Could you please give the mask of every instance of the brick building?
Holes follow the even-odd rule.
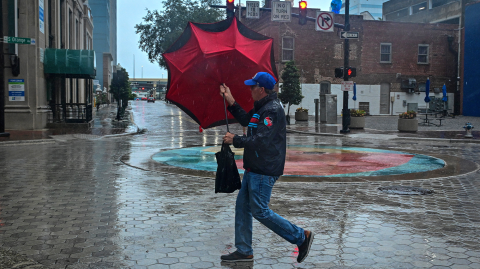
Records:
[[[363,20],[363,16],[350,15],[351,32],[359,32],[360,39],[350,41],[350,66],[357,68],[357,77],[350,79],[357,83],[357,104],[350,100],[349,106],[358,108],[363,102],[363,108],[369,109],[371,115],[398,113],[426,106],[424,100],[425,82],[429,76],[431,83],[431,96],[439,97],[434,89],[440,89],[446,83],[449,99],[449,108],[453,109],[453,98],[458,108],[456,93],[456,73],[458,42],[458,32],[455,25],[437,24],[409,23]],[[269,12],[262,11],[261,19],[246,19],[243,11],[241,22],[260,33],[274,38],[274,47],[277,70],[281,73],[287,60],[294,60],[301,73],[302,91],[305,98],[300,106],[313,108],[313,98],[318,98],[319,91],[341,95],[340,84],[342,80],[334,77],[334,68],[344,66],[344,41],[340,37],[341,29],[335,28],[333,32],[320,32],[315,30],[315,22],[309,21],[302,27],[294,17],[290,23],[271,22]],[[344,24],[344,15],[335,15],[335,23]],[[308,9],[308,17],[316,17],[316,9]],[[292,8],[292,13],[298,13],[298,8]],[[342,103],[338,102],[338,107],[342,108]],[[310,114],[314,113],[312,108]]]

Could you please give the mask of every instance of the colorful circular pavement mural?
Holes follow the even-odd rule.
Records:
[[[300,145],[291,145],[287,147],[287,152],[284,176],[315,177],[343,177],[376,176],[396,175],[423,172],[444,168],[445,164],[443,160],[426,155],[409,153],[397,151],[368,148],[326,146],[314,145],[310,146]],[[220,151],[220,146],[209,146],[205,147],[192,147],[163,151],[153,155],[152,159],[158,162],[173,166],[197,170],[211,171],[215,172],[217,168],[215,153]],[[243,149],[237,149],[232,146],[232,150],[235,154],[236,163],[240,173],[244,173],[243,166]]]

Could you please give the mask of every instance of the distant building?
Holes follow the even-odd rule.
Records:
[[[34,42],[30,44],[12,44],[0,43],[1,51],[5,56],[4,66],[9,67],[19,61],[20,66],[18,73],[10,68],[0,69],[3,74],[5,94],[5,129],[28,130],[55,128],[58,124],[63,125],[72,123],[76,125],[82,124],[88,126],[92,119],[92,80],[95,75],[94,63],[95,53],[92,49],[93,21],[87,0],[41,0],[37,1],[3,0],[1,4],[0,19],[3,23],[2,36],[31,38]]]
[[[360,108],[372,115],[389,115],[427,107],[424,101],[426,92],[425,87],[428,77],[430,80],[430,97],[436,100],[429,103],[429,109],[434,108],[433,104],[442,99],[442,85],[447,85],[448,109],[452,110],[459,99],[456,95],[456,67],[458,48],[458,26],[443,24],[407,23],[364,20],[362,15],[350,15],[351,32],[359,32],[359,38],[350,40],[349,45],[349,65],[356,68],[357,76],[349,80],[356,82],[357,98],[355,102],[349,97],[349,108]],[[261,11],[260,19],[247,19],[243,10],[241,21],[249,28],[274,39],[275,64],[280,75],[287,62],[293,59],[300,72],[300,79],[304,98],[299,106],[292,106],[293,112],[298,107],[308,108],[311,115],[315,112],[313,99],[321,99],[319,95],[324,93],[337,95],[337,113],[340,114],[343,104],[341,86],[343,79],[335,77],[334,69],[344,65],[344,40],[340,38],[340,30],[335,28],[333,32],[320,32],[315,30],[315,22],[308,20],[306,25],[299,25],[296,17],[289,23],[272,23],[269,12]],[[337,24],[344,24],[344,15],[336,14],[334,19]],[[315,17],[316,10],[308,9],[308,17]],[[292,7],[292,13],[297,13],[298,8]]]
[[[93,31],[93,48],[96,54],[96,61],[97,71],[96,78],[99,82],[101,89],[109,90],[117,62],[117,0],[88,0],[95,22],[95,27]]]
[[[362,12],[368,11],[372,17],[376,20],[383,17],[382,16],[382,4],[388,0],[350,0],[349,5],[349,14],[352,15],[363,15]],[[345,14],[345,3],[343,3],[340,12],[340,14]]]
[[[473,56],[480,50],[478,42],[478,15],[480,14],[478,8],[478,0],[391,0],[383,4],[383,19],[387,21],[423,23],[442,24],[449,24],[456,25],[457,30],[455,35],[460,37],[460,41],[458,45],[457,61],[455,65],[457,72],[456,79],[457,83],[456,87],[457,96],[460,100],[456,112],[471,116],[480,116],[480,112],[475,101],[480,95],[480,89],[476,95],[471,91],[474,87],[471,81],[475,81],[475,76],[479,77],[478,68],[471,61],[478,58]],[[465,44],[465,40],[474,40],[474,43]],[[466,35],[470,35],[470,39],[466,39]],[[463,56],[468,54],[468,58]],[[463,51],[468,48],[469,51]],[[450,36],[451,39],[456,37]],[[463,92],[467,90],[471,92]]]

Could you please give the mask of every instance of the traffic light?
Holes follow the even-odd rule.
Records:
[[[307,2],[305,1],[299,1],[299,24],[301,25],[305,25],[307,21]]]
[[[338,67],[340,68],[335,68],[335,77],[338,78],[343,78],[343,67]]]
[[[349,67],[346,70],[348,78],[349,77],[356,77],[356,68]]]
[[[234,16],[234,0],[226,0],[226,8],[227,18],[230,18]]]
[[[348,78],[355,77],[356,77],[356,68],[349,67],[345,70]],[[338,67],[340,68],[335,68],[335,77],[338,78],[343,78],[344,76],[344,68],[342,67]]]

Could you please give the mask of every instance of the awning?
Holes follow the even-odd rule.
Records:
[[[44,55],[44,72],[47,74],[61,75],[67,78],[81,78],[92,79],[96,77],[95,62],[95,50],[83,50],[61,49],[54,49],[46,48]]]

